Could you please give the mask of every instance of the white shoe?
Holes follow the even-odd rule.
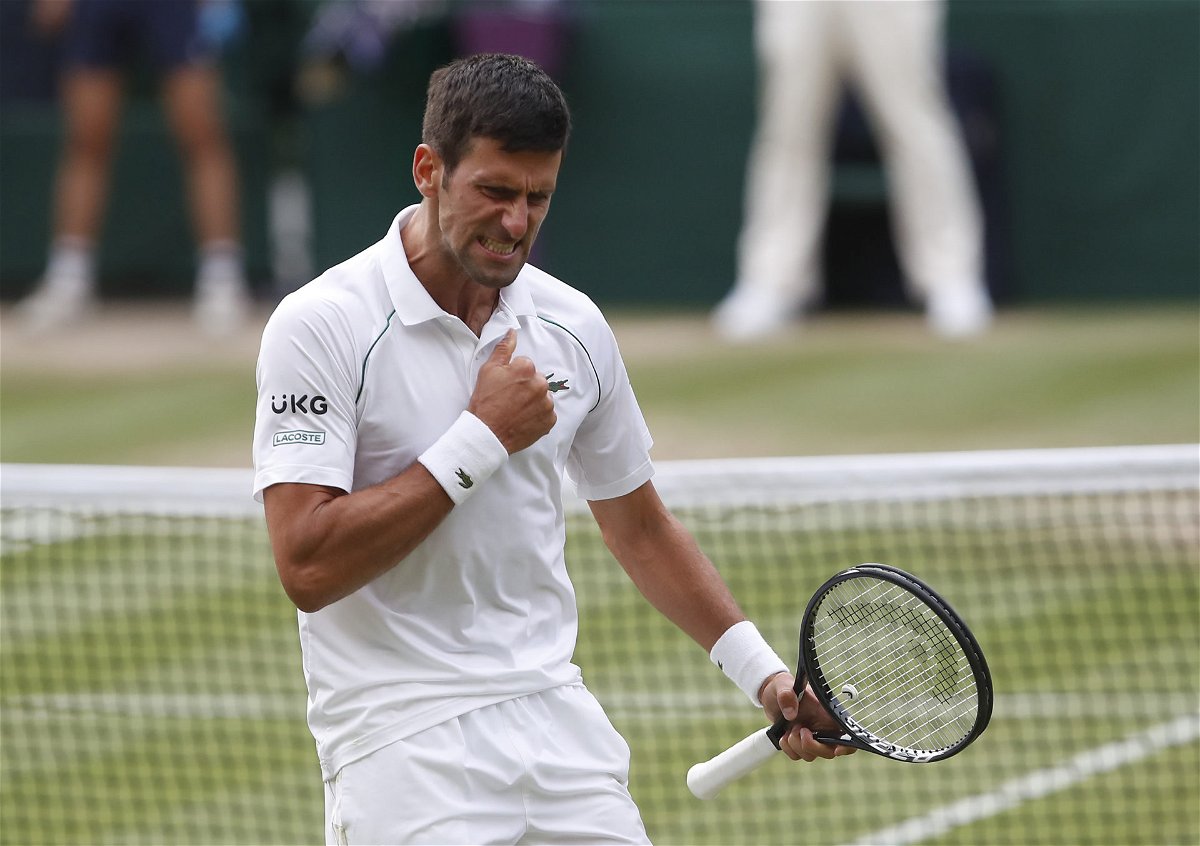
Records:
[[[26,330],[32,333],[42,333],[58,329],[80,321],[95,308],[93,285],[83,276],[65,275],[44,278],[31,294],[17,304],[16,311]]]
[[[731,292],[718,305],[712,314],[712,324],[718,336],[727,343],[751,343],[764,340],[781,333],[793,324],[793,310],[775,302]]]
[[[939,336],[949,339],[958,339],[978,336],[988,329],[992,321],[993,309],[988,295],[977,286],[968,286],[942,290],[930,296],[927,305],[927,320],[932,330]]]
[[[241,280],[226,278],[200,280],[197,285],[193,310],[193,318],[202,331],[211,336],[227,336],[238,330],[245,322],[251,309],[251,299],[245,285]]]

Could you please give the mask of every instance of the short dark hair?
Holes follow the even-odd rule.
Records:
[[[447,173],[452,172],[464,156],[473,137],[486,137],[496,141],[508,152],[530,151],[553,152],[565,149],[571,126],[570,114],[564,95],[556,83],[536,64],[520,56],[501,54],[479,54],[457,60],[433,72],[428,88],[421,140],[434,149],[446,164]]]

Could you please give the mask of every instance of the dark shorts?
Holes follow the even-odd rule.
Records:
[[[75,0],[65,37],[63,58],[67,67],[113,68],[124,67],[132,60],[148,61],[155,72],[164,73],[212,58],[213,52],[201,36],[198,18],[199,3],[195,0]]]

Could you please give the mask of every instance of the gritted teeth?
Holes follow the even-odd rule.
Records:
[[[504,255],[509,255],[516,249],[516,243],[506,243],[494,240],[487,237],[480,237],[480,242],[485,248],[492,252]]]

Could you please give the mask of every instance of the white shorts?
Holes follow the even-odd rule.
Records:
[[[629,749],[591,693],[580,684],[565,686],[478,709],[387,746],[342,768],[325,786],[327,844],[645,844],[649,842],[637,808],[628,790]]]

